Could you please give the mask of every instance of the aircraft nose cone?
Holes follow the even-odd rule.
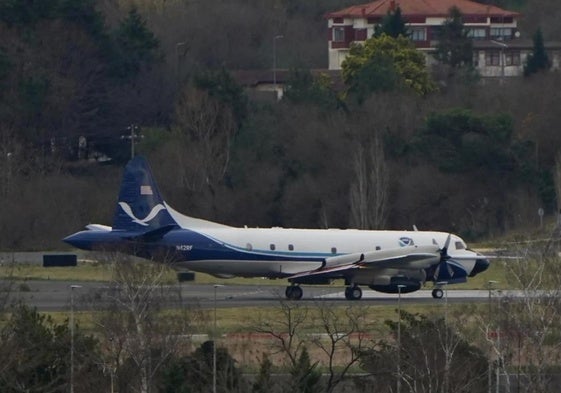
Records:
[[[476,260],[474,267],[471,272],[469,276],[472,277],[488,269],[488,268],[490,264],[489,260],[481,258]]]

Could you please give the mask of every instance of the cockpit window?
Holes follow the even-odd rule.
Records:
[[[466,249],[466,246],[464,242],[460,241],[456,241],[455,244],[456,250],[462,250]]]

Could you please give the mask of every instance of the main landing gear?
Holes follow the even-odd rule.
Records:
[[[303,291],[301,287],[297,285],[291,285],[286,287],[285,294],[286,298],[290,300],[300,300],[303,295]],[[352,285],[345,288],[345,298],[348,300],[360,300],[362,297],[362,291],[360,287],[356,285]]]
[[[290,300],[299,300],[301,299],[303,295],[303,291],[301,287],[296,285],[290,285],[292,286],[287,286],[285,293],[286,298]]]
[[[444,294],[442,289],[440,288],[436,288],[432,290],[432,297],[436,299],[442,299],[443,295]]]
[[[360,300],[362,297],[362,292],[361,288],[355,285],[350,286],[346,287],[345,292],[345,298],[348,300]]]

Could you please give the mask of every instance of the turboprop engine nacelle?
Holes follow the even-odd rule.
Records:
[[[347,254],[326,258],[323,268],[330,268],[358,263],[364,260],[364,253],[353,253],[351,254]]]

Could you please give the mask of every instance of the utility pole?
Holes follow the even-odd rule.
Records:
[[[129,134],[121,135],[121,139],[126,139],[130,140],[131,146],[131,159],[133,159],[135,155],[135,141],[143,138],[143,136],[136,133],[140,129],[137,125],[133,124],[131,124],[131,125],[127,127],[127,131],[131,132]]]

